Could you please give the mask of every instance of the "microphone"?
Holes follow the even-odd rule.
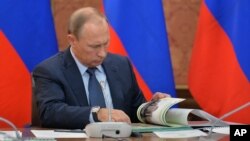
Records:
[[[125,122],[94,122],[96,123],[91,123],[86,126],[85,129],[86,134],[90,137],[101,138],[109,137],[110,138],[125,138],[130,136],[132,131],[132,126]]]
[[[21,136],[18,131],[15,125],[10,121],[2,117],[0,117],[0,121],[1,121],[7,124],[12,128],[14,129],[16,136],[17,139],[21,139]]]
[[[236,107],[238,108],[231,110],[233,111],[230,111],[222,116],[217,120],[213,123],[209,131],[208,135],[211,135],[212,134],[212,130],[214,129],[217,124],[227,117],[245,108],[249,106],[250,104],[250,102],[248,102],[244,104],[239,107]]]
[[[123,138],[128,137],[131,135],[132,131],[132,126],[125,122],[113,122],[112,119],[112,106],[111,102],[109,98],[107,98],[107,95],[105,91],[106,87],[106,83],[107,82],[103,81],[98,82],[100,83],[104,97],[106,97],[108,112],[108,121],[106,122],[96,122],[88,124],[85,128],[85,130],[86,134],[90,137],[105,138]]]
[[[10,121],[2,117],[0,117],[0,121],[1,121],[9,125],[14,131],[16,135],[16,138],[8,135],[9,134],[3,133],[5,137],[6,137],[8,138],[3,140],[14,141],[37,141],[35,140],[40,141],[44,140],[49,141],[55,141],[55,139],[51,138],[43,138],[29,137],[25,137],[25,134],[23,130],[23,136],[21,136],[21,135],[18,131],[16,126]],[[1,134],[1,130],[0,132]]]

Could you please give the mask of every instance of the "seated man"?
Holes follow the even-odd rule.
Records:
[[[90,122],[105,121],[109,120],[109,115],[112,115],[110,120],[117,122],[138,122],[136,111],[139,106],[146,101],[138,85],[131,65],[128,58],[113,54],[107,52],[110,40],[110,36],[108,24],[105,16],[94,8],[82,8],[73,13],[70,18],[67,38],[70,45],[69,48],[42,62],[34,69],[33,76],[35,83],[35,93],[41,121],[43,127],[57,128],[82,129]],[[168,96],[162,93],[158,93],[154,95],[153,99],[157,99]],[[110,114],[108,114],[108,108],[112,108]]]

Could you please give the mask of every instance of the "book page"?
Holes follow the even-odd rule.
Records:
[[[137,113],[138,118],[141,122],[148,123],[152,123],[162,125],[167,125],[166,116],[165,116],[170,107],[171,107],[177,103],[178,103],[184,100],[185,99],[177,98],[165,98],[155,101],[151,101],[143,104],[138,108]]]
[[[225,123],[227,122],[221,121],[217,118],[213,116],[202,110],[196,109],[175,108],[174,108],[173,108],[169,110],[168,111],[166,115],[166,119],[169,126],[175,126],[175,124],[178,124],[190,126],[211,126],[215,124],[217,125],[215,126],[225,126],[229,124]],[[199,117],[199,120],[195,120],[197,121],[195,123],[194,120],[190,119],[190,115],[194,115],[197,117]]]

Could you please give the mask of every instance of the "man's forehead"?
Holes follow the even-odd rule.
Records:
[[[103,23],[104,24],[87,23],[81,28],[81,30],[80,35],[81,33],[82,37],[87,37],[96,36],[104,34],[109,34],[109,28],[107,24]]]

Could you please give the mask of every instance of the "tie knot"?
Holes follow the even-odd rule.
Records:
[[[93,68],[88,68],[86,72],[90,75],[94,75],[97,68],[95,67]]]

